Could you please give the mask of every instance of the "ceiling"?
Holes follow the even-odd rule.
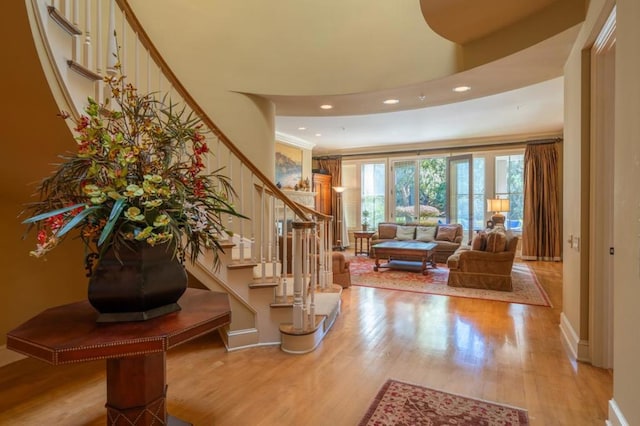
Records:
[[[493,61],[442,77],[403,86],[348,94],[301,96],[263,95],[275,102],[277,139],[313,148],[314,154],[340,154],[377,151],[415,146],[452,146],[490,140],[509,141],[561,135],[563,126],[563,67],[579,29],[579,23],[541,41]],[[463,54],[466,46],[474,45],[477,41],[535,15],[556,3],[570,0],[530,0],[526,2],[507,0],[486,1],[481,9],[475,0],[421,0],[422,12],[434,31],[459,44]],[[459,94],[451,89],[462,85],[471,87],[469,91]],[[385,99],[398,99],[399,103],[392,105],[382,104]],[[333,104],[332,110],[319,109],[322,104]]]
[[[145,28],[184,86],[192,89],[197,101],[222,127],[235,124],[241,110],[258,115],[274,106],[277,139],[313,148],[313,154],[339,154],[414,146],[447,146],[560,135],[563,127],[563,69],[584,17],[585,0],[387,0],[262,1],[181,0],[129,0]],[[239,129],[233,137],[247,141],[271,131],[271,122],[264,121],[253,128]],[[451,89],[465,84],[470,90],[459,94]],[[398,104],[382,104],[385,99],[398,99]],[[182,31],[166,32],[167,27],[180,27]],[[329,111],[319,108],[323,104],[334,105]],[[197,50],[180,47],[197,45]]]

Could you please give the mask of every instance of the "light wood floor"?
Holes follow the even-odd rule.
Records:
[[[391,378],[528,409],[532,425],[602,425],[607,417],[607,402],[612,396],[612,372],[572,361],[562,344],[558,325],[561,308],[561,263],[530,262],[555,306],[550,308],[353,287],[344,291],[342,312],[326,339],[315,352],[300,356],[285,354],[276,347],[265,347],[227,353],[218,335],[209,335],[172,350],[168,358],[168,405],[170,413],[197,425],[356,425],[383,383]],[[103,425],[105,413],[104,362],[54,367],[38,361],[27,359],[0,369],[0,425]]]

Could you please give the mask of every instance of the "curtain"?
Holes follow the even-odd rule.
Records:
[[[338,194],[332,190],[331,211],[334,219],[333,224],[333,231],[334,237],[333,245],[336,246],[339,239],[341,242],[342,246],[348,246],[348,237],[344,212],[344,202],[340,203],[343,211],[340,214],[341,222],[340,224],[342,229],[338,229]],[[321,169],[327,170],[331,176],[331,183],[332,187],[342,186],[342,161],[340,157],[335,157],[331,158],[322,158],[317,160],[318,166]]]
[[[559,209],[560,195],[558,172],[558,143],[547,143],[545,144],[528,144],[525,151],[524,180],[524,210],[522,244],[522,260],[544,260],[561,261],[561,242]]]

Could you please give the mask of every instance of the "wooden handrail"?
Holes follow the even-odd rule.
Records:
[[[149,54],[176,91],[181,95],[185,103],[200,117],[202,121],[249,170],[262,181],[265,185],[277,198],[282,200],[292,211],[306,221],[310,220],[301,207],[289,198],[246,157],[213,121],[204,111],[191,95],[185,88],[161,55],[151,40],[130,6],[127,0],[116,0],[116,2],[124,14],[125,18],[139,38],[140,43],[149,51]]]

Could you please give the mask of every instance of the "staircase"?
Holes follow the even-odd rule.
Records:
[[[213,253],[205,253],[193,264],[186,265],[193,284],[229,294],[232,310],[232,322],[221,334],[228,349],[233,350],[262,345],[281,345],[282,350],[291,353],[305,353],[314,350],[332,326],[340,311],[341,287],[333,284],[331,266],[332,218],[293,202],[262,173],[215,124],[183,86],[147,36],[126,0],[30,0],[27,5],[35,42],[50,86],[60,108],[78,118],[85,107],[88,96],[102,103],[108,101],[102,77],[114,72],[116,52],[119,47],[123,71],[142,92],[156,92],[161,96],[166,94],[175,102],[182,103],[198,115],[209,130],[207,144],[213,154],[208,157],[207,172],[219,170],[230,178],[238,197],[234,202],[237,209],[250,220],[228,217],[227,227],[233,231],[233,235],[222,236],[224,253],[220,253],[220,266],[213,270]],[[292,275],[280,273],[288,270],[286,246],[281,260],[278,245],[290,222],[293,226]]]

